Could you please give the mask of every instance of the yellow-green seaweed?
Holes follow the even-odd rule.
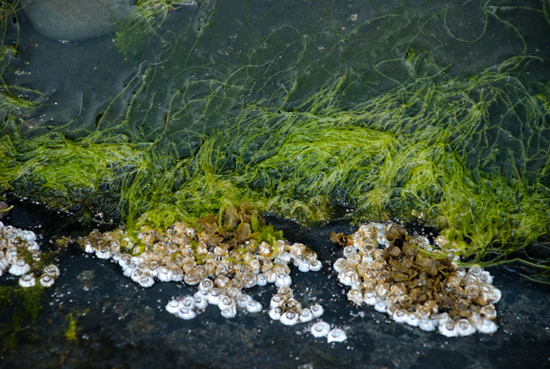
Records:
[[[178,220],[194,224],[202,216],[247,202],[264,214],[271,212],[305,223],[330,220],[336,204],[354,209],[347,216],[355,221],[396,219],[429,224],[450,240],[447,248],[471,262],[496,263],[549,231],[550,223],[550,84],[526,79],[524,73],[542,60],[525,54],[525,43],[517,27],[499,17],[496,8],[478,3],[484,21],[479,33],[469,40],[450,33],[450,40],[465,45],[483,40],[489,18],[518,39],[520,54],[476,73],[456,76],[438,64],[443,41],[431,49],[414,45],[432,24],[449,28],[449,8],[440,9],[430,15],[402,12],[374,17],[345,32],[335,28],[306,35],[294,25],[282,25],[251,41],[249,49],[241,54],[225,43],[215,51],[225,59],[211,62],[201,55],[201,43],[216,45],[221,42],[217,33],[209,31],[216,12],[237,10],[214,7],[214,2],[204,2],[196,22],[189,25],[179,38],[161,30],[172,3],[160,0],[159,13],[146,15],[148,1],[138,4],[139,10],[117,33],[117,46],[125,56],[139,51],[138,40],[149,42],[153,31],[166,46],[156,63],[144,64],[95,123],[75,134],[71,124],[46,132],[21,130],[20,117],[14,113],[2,124],[0,132],[0,192],[10,191],[90,219],[98,212],[125,223],[130,233],[145,224],[162,230]],[[379,24],[385,31],[384,42],[392,42],[391,55],[370,62],[371,53],[387,46],[383,43],[369,46]],[[278,64],[283,54],[290,62]]]

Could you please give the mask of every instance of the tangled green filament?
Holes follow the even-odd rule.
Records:
[[[354,209],[347,215],[356,221],[397,219],[422,222],[438,229],[449,241],[447,249],[474,262],[503,263],[507,255],[550,231],[550,85],[523,81],[521,72],[540,59],[519,55],[467,78],[448,75],[426,52],[410,48],[402,57],[374,63],[374,68],[388,85],[368,94],[363,91],[370,88],[353,63],[367,52],[361,51],[333,69],[326,81],[315,79],[332,63],[327,56],[315,57],[323,48],[317,47],[315,38],[338,36],[329,52],[345,59],[346,49],[340,45],[361,43],[353,37],[376,22],[392,23],[395,17],[404,20],[388,32],[387,40],[407,33],[412,43],[437,16],[416,22],[408,15],[390,14],[363,23],[344,36],[336,31],[305,35],[289,25],[271,31],[246,57],[236,52],[234,64],[201,64],[200,56],[194,57],[200,37],[215,42],[204,20],[194,35],[186,34],[158,65],[144,66],[113,101],[95,126],[79,139],[70,139],[69,129],[33,135],[14,128],[20,118],[12,114],[3,127],[0,149],[0,192],[13,191],[90,219],[97,210],[109,217],[118,217],[132,230],[145,223],[160,229],[182,220],[195,224],[198,217],[247,202],[263,213],[271,212],[306,223],[331,219],[336,203]],[[135,43],[161,28],[171,3],[166,2],[150,15],[144,13],[153,2],[144,2],[140,9],[117,34],[117,45],[124,55],[136,50]],[[486,25],[469,41],[450,33],[457,42],[478,42],[486,31]],[[392,64],[407,72],[404,77],[387,73]],[[482,7],[486,23],[490,15],[499,20],[495,9]],[[230,56],[231,47],[224,44],[217,53]],[[279,66],[282,53],[294,62]],[[518,28],[500,21],[515,34]],[[208,10],[203,18],[208,20],[214,10]],[[449,27],[445,9],[443,26]]]

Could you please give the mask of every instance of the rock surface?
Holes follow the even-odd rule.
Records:
[[[134,0],[22,0],[22,4],[31,22],[36,29],[45,36],[53,39],[70,41],[75,40],[81,40],[93,37],[97,37],[114,32],[116,27],[116,22],[132,11]]]

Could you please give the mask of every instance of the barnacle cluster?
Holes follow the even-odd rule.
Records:
[[[35,233],[31,231],[18,229],[12,226],[6,226],[0,221],[0,276],[7,272],[15,276],[20,276],[19,285],[23,287],[31,287],[37,284],[37,274],[41,274],[38,278],[41,285],[45,287],[49,287],[53,285],[60,272],[59,268],[55,265],[48,265],[40,268],[43,263],[43,257],[36,239]]]
[[[313,336],[317,338],[323,337],[327,337],[327,343],[338,342],[342,342],[346,340],[347,336],[344,330],[336,327],[331,330],[329,324],[323,321],[320,321],[311,326],[310,331]]]
[[[446,257],[441,253],[437,253],[438,245],[430,245],[428,238],[421,236],[410,237],[404,228],[394,223],[369,223],[361,226],[357,232],[348,237],[338,234],[331,234],[331,241],[344,245],[344,257],[335,261],[334,268],[341,283],[352,288],[347,294],[348,299],[358,305],[366,304],[374,306],[377,311],[386,313],[397,322],[416,326],[425,331],[437,330],[442,334],[449,337],[470,335],[477,331],[481,333],[494,333],[497,329],[495,321],[497,314],[493,304],[500,300],[501,292],[492,285],[492,276],[477,266],[472,267],[467,271],[454,265],[452,254]],[[446,239],[438,238],[436,243],[443,243]]]
[[[192,319],[209,304],[217,305],[225,318],[235,317],[238,307],[252,313],[261,311],[263,306],[245,293],[243,289],[273,283],[280,288],[289,287],[292,282],[289,265],[291,262],[303,272],[320,270],[322,265],[313,251],[303,244],[297,243],[292,244],[282,239],[282,233],[267,225],[253,208],[244,203],[239,209],[230,206],[218,215],[210,214],[197,220],[200,230],[179,222],[174,223],[164,233],[143,226],[137,237],[139,242],[132,241],[127,232],[120,229],[112,232],[101,233],[96,230],[81,242],[86,252],[91,253],[102,259],[111,259],[122,267],[124,275],[131,278],[143,287],[151,287],[157,280],[163,282],[184,282],[189,285],[198,285],[198,290],[194,295],[172,299],[166,306],[167,311],[183,319]],[[303,311],[299,306],[295,314],[299,314]]]
[[[319,317],[323,314],[324,310],[322,306],[318,304],[315,304],[310,307],[302,307],[301,303],[294,298],[292,289],[288,286],[281,286],[275,295],[271,298],[269,312],[270,319],[279,320],[282,324],[290,326],[299,323],[305,323]]]

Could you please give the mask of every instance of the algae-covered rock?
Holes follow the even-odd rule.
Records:
[[[116,22],[126,15],[132,10],[134,1],[132,0],[23,0],[22,4],[31,22],[37,30],[45,36],[58,40],[81,40],[93,37],[96,37],[114,32],[116,27]]]

